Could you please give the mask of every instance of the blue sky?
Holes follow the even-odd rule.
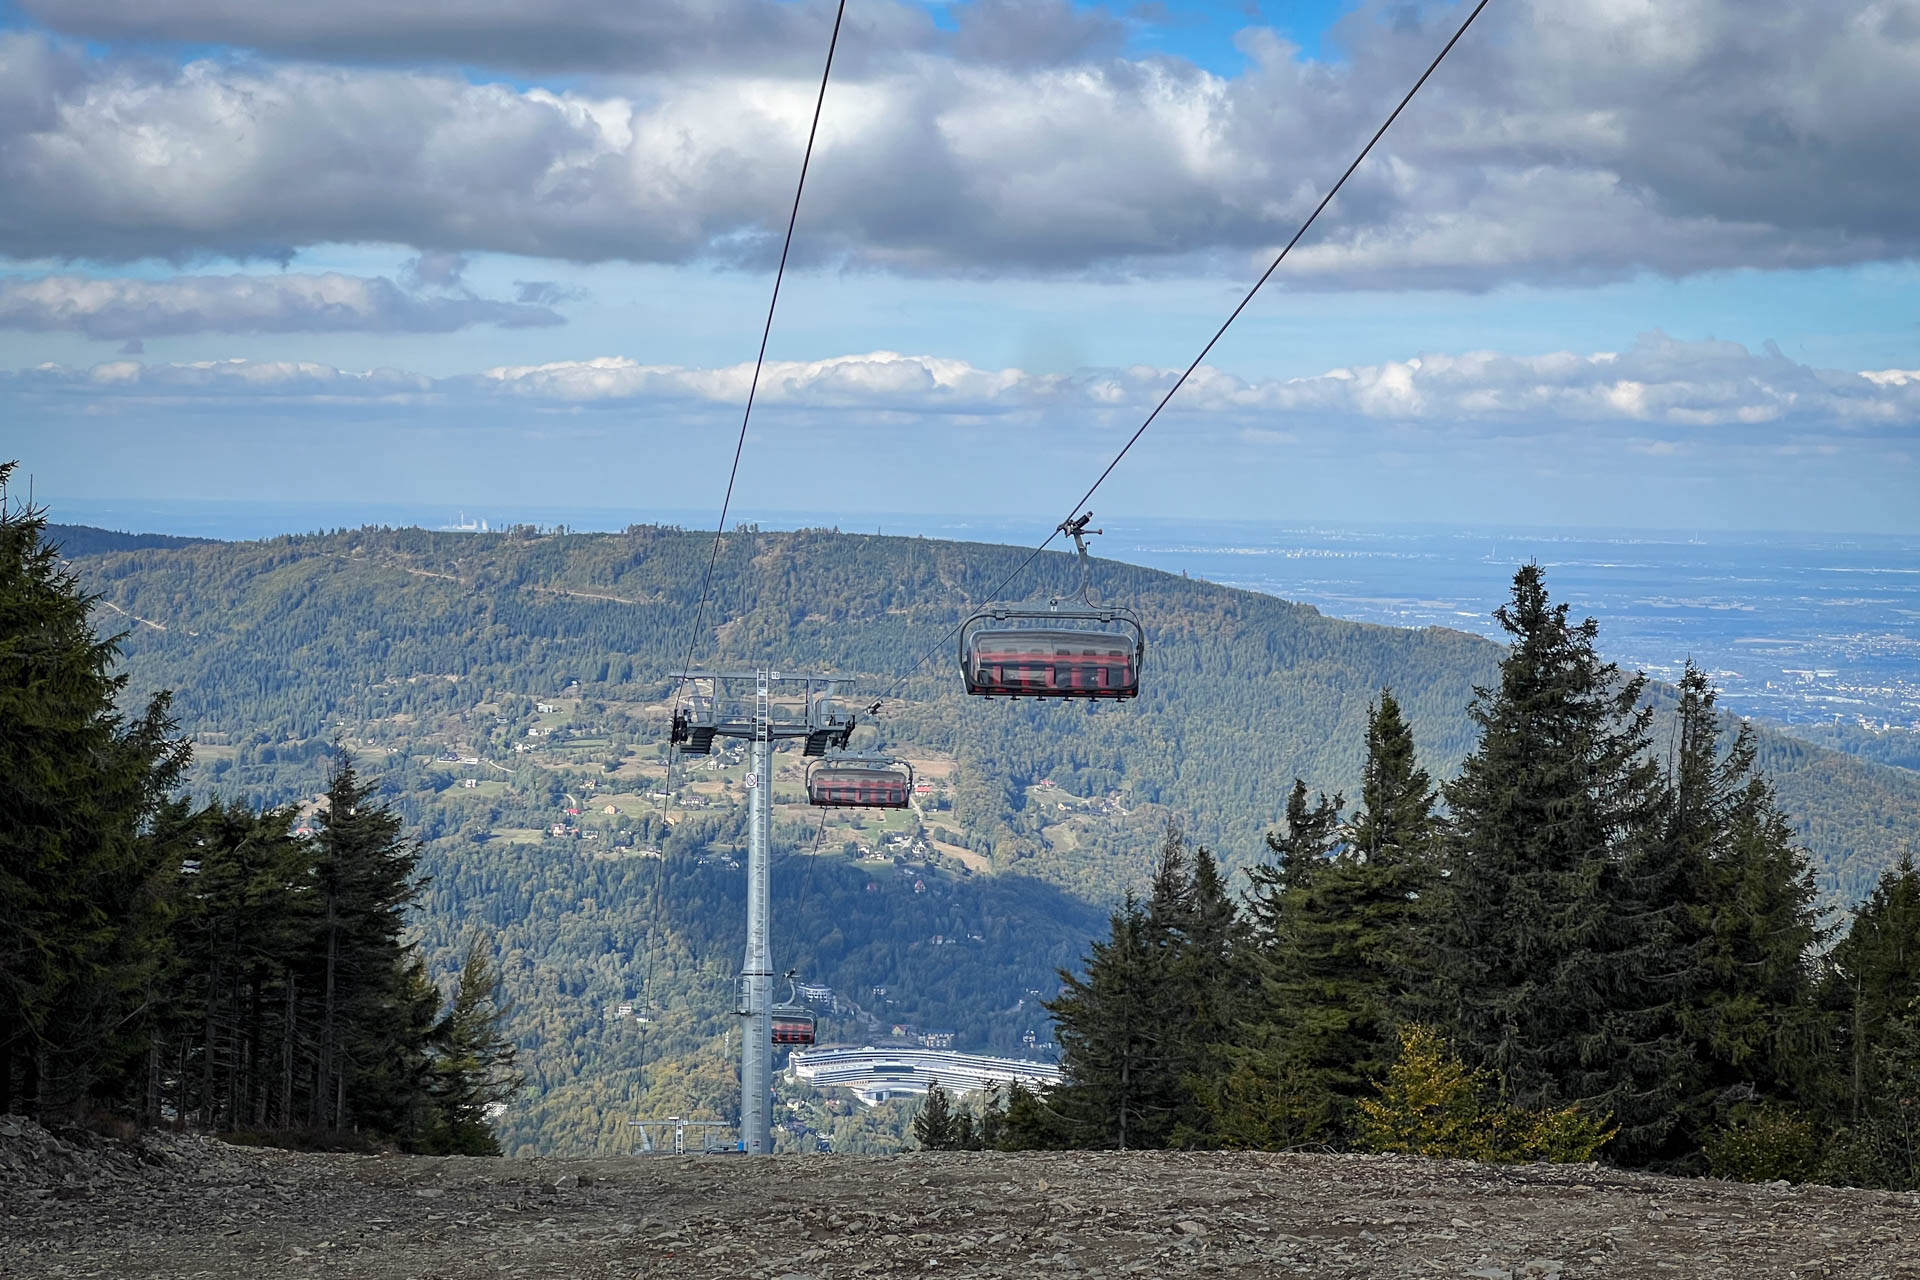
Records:
[[[820,0],[339,1],[326,7],[235,6],[214,0],[26,0],[0,6],[0,445],[52,500],[264,499],[697,509],[718,501],[832,11]],[[1785,0],[1678,0],[1654,12],[1597,0],[1498,0],[1102,496],[1114,519],[1139,515],[1480,522],[1493,506],[1516,522],[1920,532],[1920,142],[1920,0],[1840,0],[1813,16]],[[772,374],[742,468],[742,498],[763,508],[964,511],[1057,519],[1205,339],[1462,15],[1450,4],[852,2],[771,344]]]

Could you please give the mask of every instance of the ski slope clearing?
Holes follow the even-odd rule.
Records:
[[[922,1153],[890,1157],[662,1157],[557,1161],[289,1154],[163,1137],[132,1146],[103,1144],[9,1119],[0,1129],[0,1276],[206,1277],[311,1276],[457,1280],[564,1275],[590,1280],[660,1276],[786,1280],[905,1275],[986,1278],[1050,1276],[1581,1277],[1896,1277],[1920,1275],[1920,1243],[1909,1230],[1920,1196],[1780,1184],[1761,1186],[1624,1174],[1593,1165],[1497,1167],[1405,1157],[1202,1153]]]

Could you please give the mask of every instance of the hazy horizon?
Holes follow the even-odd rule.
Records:
[[[33,495],[53,523],[83,525],[119,532],[246,540],[368,526],[453,531],[462,523],[486,522],[491,532],[522,524],[548,530],[563,525],[574,533],[618,532],[630,525],[677,525],[693,531],[713,531],[719,509],[543,504],[520,507],[477,503],[228,499],[66,498],[35,487]],[[1120,529],[1175,525],[1305,532],[1437,532],[1525,537],[1637,536],[1684,542],[1696,540],[1868,539],[1920,548],[1920,529],[1892,531],[1870,529],[1501,522],[1466,520],[1380,520],[1105,514],[1096,500],[1096,522]],[[770,531],[832,527],[846,533],[872,533],[997,542],[1002,538],[973,536],[969,531],[1005,534],[1008,542],[1037,544],[1048,532],[1042,517],[1008,512],[861,510],[736,506],[727,516],[727,528],[754,523]],[[17,473],[13,496],[23,497],[30,477]]]

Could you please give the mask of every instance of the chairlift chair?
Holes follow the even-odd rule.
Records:
[[[974,613],[962,625],[959,637],[959,656],[967,694],[979,696],[1128,700],[1138,695],[1145,636],[1137,616],[1129,609],[1092,604],[1089,594],[1086,536],[1102,532],[1086,528],[1091,512],[1059,526],[1076,543],[1081,569],[1080,607],[1063,607],[1057,596],[1046,609],[989,606]]]
[[[808,1046],[815,1044],[816,1021],[809,1009],[799,1002],[794,977],[795,971],[789,970],[786,975],[790,985],[790,995],[787,1001],[775,1004],[771,1010],[771,1043],[775,1045]]]
[[[914,781],[913,769],[909,763],[882,756],[840,756],[815,761],[807,767],[806,787],[809,804],[819,807],[863,807],[901,809],[909,807]]]

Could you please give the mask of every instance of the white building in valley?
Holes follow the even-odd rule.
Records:
[[[1045,1088],[1059,1083],[1063,1077],[1059,1067],[1049,1063],[923,1048],[834,1047],[792,1051],[787,1070],[793,1078],[820,1087],[849,1087],[863,1103],[874,1104],[898,1097],[924,1095],[934,1083],[954,1093],[981,1091],[996,1084],[1003,1087],[1017,1081],[1034,1088]]]

